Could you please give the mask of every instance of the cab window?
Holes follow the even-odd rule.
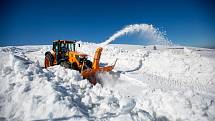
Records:
[[[68,49],[71,51],[75,51],[74,44],[73,43],[69,43],[68,45]]]
[[[59,50],[58,49],[58,43],[56,42],[53,43],[53,49],[52,47],[53,51]]]

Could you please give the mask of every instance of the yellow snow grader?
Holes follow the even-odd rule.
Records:
[[[88,55],[86,54],[80,53],[76,51],[76,45],[77,45],[76,41],[60,40],[55,40],[57,41],[53,41],[53,45],[52,50],[45,53],[45,60],[44,62],[45,68],[56,65],[59,65],[79,71],[82,76],[87,79],[93,84],[95,85],[97,83],[96,78],[96,73],[99,72],[107,72],[111,71],[114,67],[116,63],[116,60],[114,64],[110,66],[100,67],[100,63],[99,65],[101,53],[103,49],[101,47],[97,48],[92,62],[88,59]],[[78,44],[79,46],[81,45],[79,44]]]

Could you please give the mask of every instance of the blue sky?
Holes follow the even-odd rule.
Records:
[[[47,44],[51,44],[52,40],[60,39],[77,40],[83,40],[98,43],[103,41],[120,29],[129,24],[136,24],[144,23],[151,24],[158,28],[162,31],[166,31],[167,36],[173,43],[183,45],[203,47],[215,47],[215,14],[213,13],[215,6],[215,2],[212,0],[141,0],[0,0],[0,42],[1,46],[12,45],[18,45]],[[137,38],[135,34],[132,36],[128,36],[120,38],[113,43],[142,44],[146,44],[144,39]]]

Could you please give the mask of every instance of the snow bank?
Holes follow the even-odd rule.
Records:
[[[87,80],[83,79],[77,71],[72,70],[59,66],[54,66],[47,69],[42,69],[39,63],[43,61],[44,51],[50,48],[48,46],[28,48],[22,47],[9,47],[1,48],[0,56],[3,57],[0,61],[0,120],[72,120],[104,120],[117,121],[121,120],[150,121],[156,121],[160,120],[165,121],[185,121],[189,120],[194,121],[210,121],[215,120],[215,102],[214,104],[215,97],[213,93],[214,89],[214,65],[214,60],[203,56],[188,48],[181,50],[161,49],[155,50],[147,48],[140,48],[130,51],[129,48],[123,49],[122,47],[109,45],[104,48],[101,60],[102,64],[112,63],[117,57],[119,60],[113,73],[100,73],[98,75],[104,85],[99,84],[92,86]],[[99,45],[85,43],[79,50],[93,55],[95,48]],[[178,79],[176,83],[185,84],[180,86],[185,86],[190,88],[178,90],[178,88],[168,89],[169,84],[178,86],[170,79]],[[199,92],[188,85],[204,85],[203,87],[212,89]],[[164,88],[160,87],[164,84]]]
[[[110,89],[104,88],[99,84],[92,86],[87,80],[83,80],[79,73],[76,71],[64,68],[60,66],[55,66],[48,69],[43,69],[36,63],[29,62],[29,61],[16,55],[7,53],[1,53],[1,56],[5,56],[5,58],[1,60],[1,77],[0,98],[1,96],[0,105],[0,118],[8,120],[99,120],[108,119],[112,120],[121,115],[127,115],[131,121],[130,113],[135,106],[135,100],[133,99],[122,98],[120,95],[115,94]]]

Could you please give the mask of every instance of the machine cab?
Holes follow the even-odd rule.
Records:
[[[57,41],[53,41],[53,46],[52,50],[54,51],[54,55],[56,59],[55,58],[55,63],[58,64],[62,61],[65,60],[69,59],[68,58],[69,51],[70,52],[75,52],[76,50],[75,45],[76,47],[76,41],[60,40],[55,40]]]
[[[53,42],[53,46],[52,50],[57,53],[58,53],[61,52],[59,53],[63,52],[72,51],[76,51],[75,46],[76,41],[72,41],[62,40],[57,40]]]

